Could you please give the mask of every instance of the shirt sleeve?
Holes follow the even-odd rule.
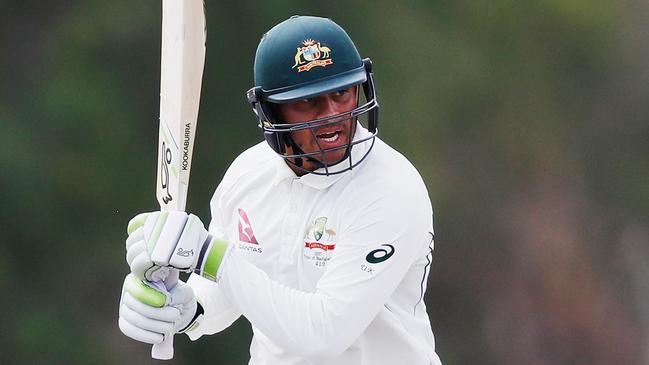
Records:
[[[187,282],[192,288],[204,311],[203,315],[191,329],[186,332],[190,339],[195,340],[204,335],[214,334],[223,330],[230,326],[233,322],[241,316],[241,311],[228,298],[223,292],[223,287],[214,282],[204,278],[199,275],[192,274]],[[223,225],[224,221],[222,203],[223,192],[226,184],[223,181],[217,188],[213,197],[210,203],[212,219],[209,228],[210,234],[216,238],[227,239]]]
[[[263,271],[239,256],[234,248],[223,262],[222,278],[223,291],[253,325],[278,345],[308,359],[335,358],[349,347],[362,333],[385,304],[402,280],[412,264],[432,244],[432,210],[426,193],[422,196],[420,189],[403,189],[400,191],[374,195],[373,200],[349,206],[351,223],[340,234],[336,248],[325,272],[317,284],[315,292],[307,292],[288,287],[273,280]]]
[[[186,332],[191,340],[195,340],[204,335],[214,334],[223,330],[230,326],[234,321],[240,317],[241,313],[227,298],[222,292],[221,286],[198,275],[192,274],[187,282],[192,288],[197,298],[204,310],[204,314],[192,328]]]

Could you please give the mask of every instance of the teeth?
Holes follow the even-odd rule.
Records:
[[[338,132],[334,132],[330,137],[319,136],[319,138],[329,143],[334,142],[339,138],[339,134]],[[330,134],[326,134],[324,135],[328,135]]]

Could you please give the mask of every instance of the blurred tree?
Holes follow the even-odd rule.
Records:
[[[426,297],[440,355],[445,364],[649,364],[648,266],[649,262],[649,104],[648,3],[636,0],[615,2],[575,0],[456,2],[422,1],[360,3],[336,0],[328,2],[269,1],[208,2],[208,52],[188,208],[207,220],[209,197],[233,156],[262,139],[242,94],[252,85],[252,65],[256,44],[265,30],[294,13],[331,16],[348,30],[363,55],[374,59],[381,109],[380,135],[412,160],[425,178],[435,205],[436,252]],[[0,17],[0,189],[0,290],[0,303],[8,310],[0,337],[0,363],[151,363],[148,347],[125,338],[116,327],[117,306],[122,278],[127,272],[123,245],[126,221],[139,211],[156,209],[154,191],[159,79],[160,3],[148,1],[81,2],[4,0]],[[245,318],[222,333],[193,342],[179,335],[175,363],[212,362],[246,364],[250,330]]]

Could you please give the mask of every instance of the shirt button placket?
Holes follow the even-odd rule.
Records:
[[[294,250],[293,243],[296,234],[296,230],[298,222],[298,204],[301,199],[303,185],[297,178],[292,180],[288,205],[288,213],[284,225],[282,241],[283,243],[281,253],[281,263],[289,265],[295,263],[295,255],[293,255]]]

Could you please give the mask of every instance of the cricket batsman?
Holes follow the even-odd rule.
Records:
[[[207,229],[197,216],[183,212],[155,212],[139,214],[129,222],[126,258],[132,272],[125,278],[119,309],[119,326],[125,336],[154,345],[177,333],[186,333],[192,340],[224,330],[243,314],[253,326],[249,364],[440,365],[424,298],[432,257],[434,235],[431,202],[420,174],[405,157],[377,137],[379,110],[371,60],[362,58],[347,33],[330,19],[295,15],[270,29],[259,42],[254,63],[254,86],[246,94],[265,140],[241,153],[229,167],[210,201],[211,220]],[[181,281],[170,290],[149,283],[162,281],[173,270],[193,272],[185,284]]]

